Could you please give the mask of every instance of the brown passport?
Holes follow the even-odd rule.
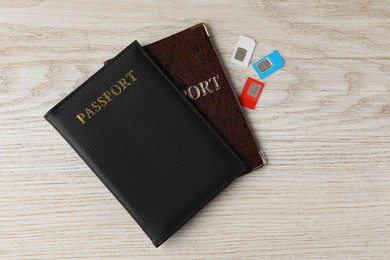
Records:
[[[162,69],[181,90],[183,94],[189,98],[198,109],[230,144],[233,148],[247,165],[249,170],[243,173],[244,174],[266,165],[266,159],[261,149],[257,144],[243,111],[226,74],[211,40],[206,25],[202,23],[143,47],[147,52]],[[110,60],[104,63],[108,64]]]
[[[154,60],[181,90],[195,105],[198,109],[209,121],[230,144],[250,168],[246,173],[266,165],[266,160],[260,147],[258,146],[234,91],[230,83],[211,40],[205,24],[199,24],[190,28],[158,41],[143,47]]]

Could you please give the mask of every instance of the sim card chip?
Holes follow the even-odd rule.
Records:
[[[256,98],[258,93],[260,89],[260,86],[254,83],[251,83],[248,91],[247,92],[248,95],[253,97]]]
[[[262,72],[264,72],[270,68],[272,67],[272,65],[268,58],[265,59],[261,62],[257,64],[258,69]]]
[[[243,48],[239,47],[238,47],[234,58],[237,60],[242,62],[242,60],[243,62],[247,53],[247,50]]]

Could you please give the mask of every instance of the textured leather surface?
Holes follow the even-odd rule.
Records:
[[[138,42],[134,42],[114,58],[109,65],[105,66],[48,112],[45,117],[59,132],[127,210],[157,247],[167,239],[209,201],[237,177],[247,170],[247,166],[206,120],[161,71],[140,46]],[[102,109],[83,124],[75,116],[127,73],[130,69],[133,70],[136,80]]]
[[[198,109],[230,144],[249,167],[248,171],[265,166],[266,162],[265,158],[258,146],[237,98],[224,70],[204,24],[198,24],[198,25],[151,44],[143,47],[146,51],[179,88],[186,91],[191,86],[199,87],[198,83],[205,81],[216,75],[219,76],[218,82],[220,89],[216,91],[213,85],[209,82],[211,93],[206,92],[205,96],[200,90],[201,96],[195,100],[191,100]]]

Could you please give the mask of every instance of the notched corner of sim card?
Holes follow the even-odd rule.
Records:
[[[247,41],[247,42],[252,44],[253,45],[253,49],[254,48],[256,44],[255,40],[246,36],[242,35],[240,35],[239,40],[243,40]]]

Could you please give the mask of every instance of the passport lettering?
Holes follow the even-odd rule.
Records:
[[[212,93],[221,89],[220,85],[218,83],[219,76],[215,74],[215,76],[210,78],[195,85],[190,86],[186,89],[181,91],[184,93],[185,97],[186,96],[193,100],[197,100],[199,97],[208,95],[208,94]]]
[[[80,122],[83,125],[94,116],[104,108],[118,96],[124,92],[131,84],[137,80],[137,78],[132,70],[130,70],[121,78],[114,84],[100,95],[97,99],[91,102],[90,105],[84,108],[83,112],[76,115],[76,117]]]

